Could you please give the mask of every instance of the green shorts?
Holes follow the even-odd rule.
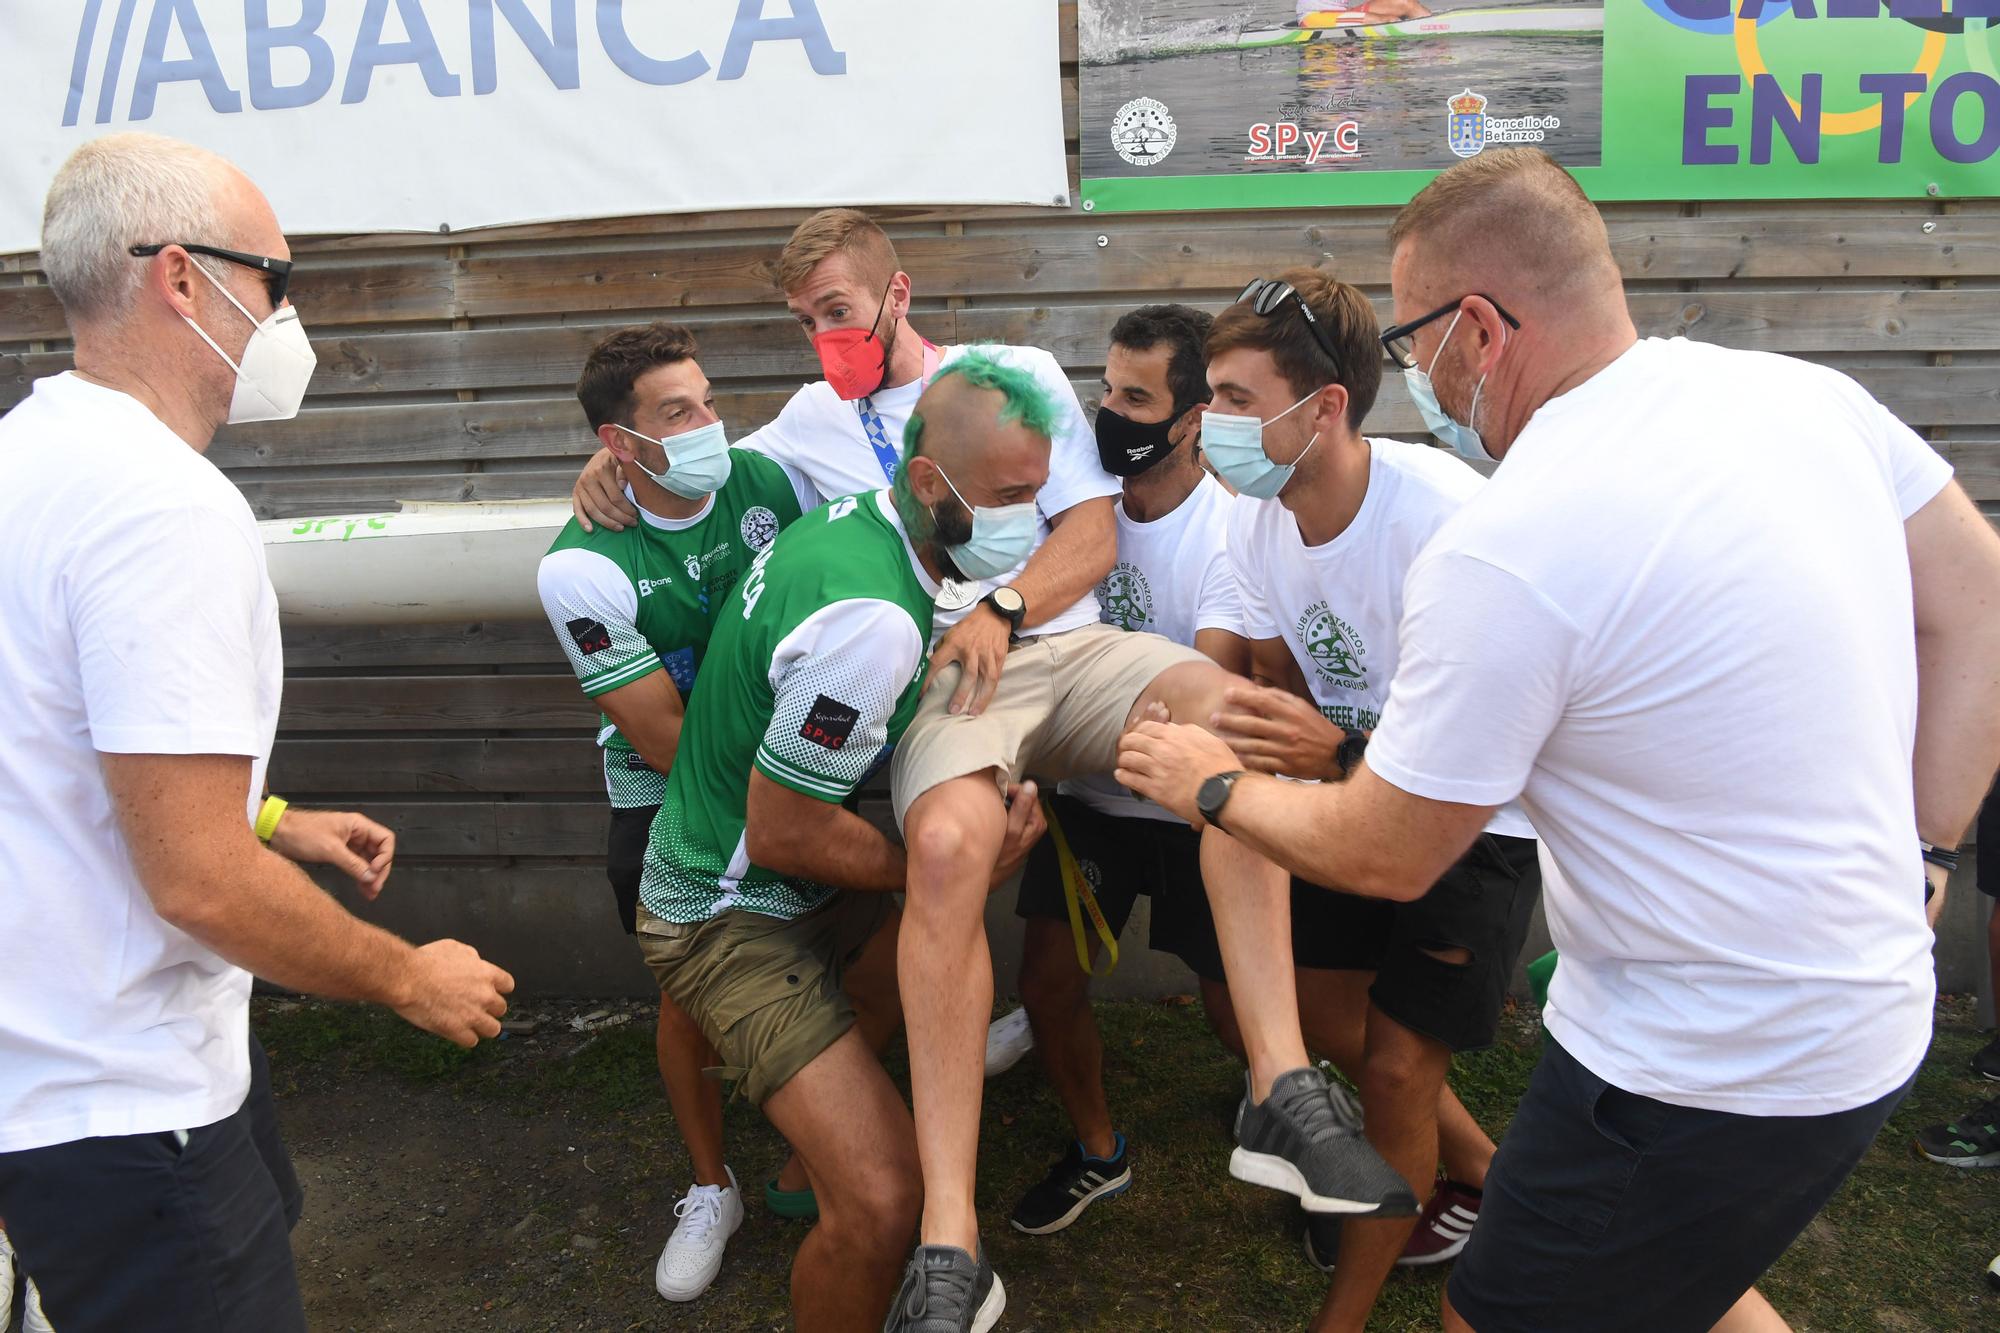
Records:
[[[846,1032],[856,1020],[842,977],[888,918],[894,903],[890,894],[842,892],[811,913],[788,920],[736,909],[699,923],[668,923],[639,906],[636,935],[643,957],[663,991],[695,1020],[722,1060],[722,1072],[752,1104],[760,1105]]]

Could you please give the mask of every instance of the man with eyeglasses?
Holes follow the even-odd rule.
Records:
[[[1443,1325],[1454,1333],[1786,1328],[1753,1286],[1849,1175],[1909,1088],[1929,1042],[1935,982],[1926,906],[2000,761],[2000,617],[1965,610],[2000,603],[2000,541],[1931,448],[1846,375],[1786,357],[1636,335],[1603,219],[1572,177],[1538,149],[1493,150],[1443,173],[1400,213],[1392,229],[1393,351],[1437,432],[1499,461],[1497,475],[1439,530],[1409,571],[1399,636],[1400,678],[1360,768],[1344,783],[1305,788],[1249,776],[1204,816],[1302,875],[1374,897],[1413,900],[1518,799],[1561,873],[1548,877],[1549,924],[1562,957],[1544,1013],[1550,1039],[1491,1168],[1480,1221],[1447,1287]],[[1124,780],[1173,810],[1194,810],[1203,784],[1239,761],[1207,731],[1144,724],[1121,747]]]
[[[1396,635],[1407,572],[1431,536],[1485,483],[1471,467],[1429,446],[1364,436],[1360,430],[1380,387],[1382,361],[1374,310],[1362,292],[1319,271],[1302,269],[1253,283],[1216,320],[1206,345],[1212,402],[1201,424],[1206,461],[1239,492],[1228,535],[1228,555],[1242,598],[1256,688],[1233,690],[1217,727],[1247,769],[1310,782],[1340,783],[1353,770],[1388,698],[1398,664]],[[1204,986],[1212,1007],[1293,985],[1307,1047],[1331,1059],[1359,1087],[1368,1138],[1427,1204],[1420,1219],[1348,1221],[1333,1215],[1308,1215],[1306,1254],[1334,1277],[1318,1328],[1360,1330],[1391,1267],[1442,1263],[1456,1256],[1475,1222],[1492,1143],[1445,1085],[1452,1054],[1490,1045],[1540,887],[1533,830],[1518,810],[1504,809],[1420,901],[1394,906],[1293,881],[1289,954],[1256,960],[1226,953],[1228,988]]]
[[[45,208],[41,262],[75,339],[74,371],[37,381],[29,398],[0,419],[0,520],[11,540],[0,574],[0,796],[0,1215],[55,1329],[304,1330],[305,1323],[289,1239],[302,1197],[276,1126],[267,1067],[248,1025],[251,976],[331,998],[371,1000],[464,1047],[498,1035],[512,978],[454,940],[417,948],[348,914],[294,863],[335,864],[371,899],[385,887],[395,851],[392,833],[358,814],[291,809],[263,789],[283,684],[277,608],[253,515],[243,497],[203,455],[219,426],[295,416],[315,361],[286,293],[286,242],[268,204],[247,177],[213,154],[153,135],[105,136],[76,151],[55,176]]]

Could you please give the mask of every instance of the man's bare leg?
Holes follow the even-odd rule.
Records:
[[[880,1328],[899,1280],[909,1238],[920,1211],[921,1189],[909,1112],[857,1027],[851,1029],[764,1102],[763,1112],[803,1159],[821,1214],[801,1245],[793,1261],[791,1287],[795,1327],[803,1333],[873,1333]]]
[[[1056,921],[1038,918],[1026,920],[1019,991],[1034,1034],[1035,1050],[1052,1087],[1075,1127],[1077,1140],[1091,1157],[1108,1160],[1115,1155],[1116,1141],[1102,1079],[1102,1045],[1089,1000],[1089,976],[1076,965],[1069,926]],[[1092,940],[1090,956],[1095,960],[1098,944]]]
[[[696,1185],[729,1187],[723,1154],[723,1114],[720,1086],[703,1071],[718,1064],[720,1060],[694,1020],[662,990],[656,1033],[656,1061],[674,1117],[691,1160]]]
[[[898,974],[908,1030],[917,1144],[924,1180],[922,1244],[952,1246],[976,1255],[979,1233],[973,1201],[984,1072],[984,1040],[992,1003],[992,969],[983,916],[991,878],[1005,836],[1007,815],[992,772],[948,780],[918,796],[905,817],[908,887],[898,949]]]
[[[1714,1327],[1713,1333],[1789,1333],[1790,1326],[1753,1286]]]
[[[1419,1200],[1429,1196],[1438,1161],[1437,1110],[1450,1062],[1450,1050],[1441,1043],[1405,1028],[1371,1006],[1366,1021],[1366,1047],[1358,1082],[1365,1119],[1365,1135],[1384,1159],[1404,1177]],[[1363,1330],[1382,1286],[1407,1243],[1417,1219],[1408,1217],[1376,1220],[1350,1219],[1343,1223],[1333,1281],[1313,1329],[1318,1333]]]

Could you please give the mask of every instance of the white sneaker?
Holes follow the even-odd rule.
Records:
[[[25,1308],[23,1318],[22,1333],[53,1333],[53,1330],[43,1310],[38,1290],[30,1278],[25,1285]]]
[[[4,1231],[0,1231],[0,1331],[11,1327],[16,1266],[12,1250]]]
[[[694,1185],[673,1209],[679,1222],[656,1263],[655,1288],[666,1301],[683,1302],[695,1300],[710,1286],[719,1272],[727,1243],[742,1223],[743,1209],[734,1171],[725,1167],[730,1183],[728,1187]]]
[[[989,1079],[1007,1071],[1020,1062],[1033,1048],[1032,1030],[1024,1008],[1018,1008],[991,1022],[988,1032],[985,1059],[985,1077]]]

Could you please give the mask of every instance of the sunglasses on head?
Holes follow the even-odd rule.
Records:
[[[1237,298],[1239,304],[1248,303],[1256,315],[1270,318],[1288,300],[1295,303],[1316,343],[1334,366],[1336,379],[1342,371],[1341,360],[1334,348],[1332,341],[1304,299],[1291,284],[1278,280],[1258,278],[1248,283]]]
[[[273,309],[284,303],[294,264],[290,261],[197,244],[171,242],[131,246],[128,253],[134,257],[151,257],[174,245],[190,253],[208,256],[262,271]]]

